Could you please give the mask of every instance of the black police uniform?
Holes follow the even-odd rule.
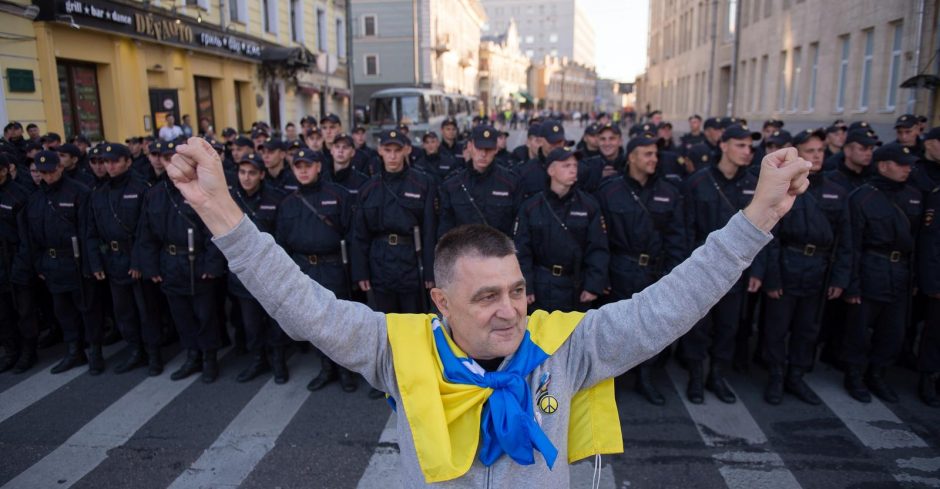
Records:
[[[13,180],[12,176],[8,172],[6,180],[0,186],[0,343],[5,344],[6,356],[0,360],[0,372],[12,369],[17,373],[25,372],[35,364],[38,332],[35,308],[29,285],[29,271],[16,273],[13,267],[14,260],[19,246],[18,217],[27,204],[30,192]],[[0,160],[0,164],[12,165],[12,158],[8,161]],[[18,275],[18,280],[14,280],[14,274]]]
[[[280,172],[275,176],[266,170],[266,176],[264,180],[265,184],[273,187],[282,193],[287,194],[297,190],[299,185],[288,162],[285,158]],[[276,150],[279,149],[284,150],[282,142],[270,141],[264,145],[267,148]]]
[[[425,152],[415,161],[414,168],[418,169],[434,177],[438,185],[454,173],[461,169],[457,161],[450,152],[440,150],[432,155]]]
[[[351,162],[346,168],[339,170],[334,169],[333,173],[329,178],[330,181],[339,185],[348,191],[353,197],[355,202],[358,197],[359,189],[369,181],[369,177],[355,168]]]
[[[146,194],[150,188],[149,184],[132,171],[128,171],[111,179],[92,193],[90,207],[89,232],[101,245],[101,268],[92,271],[105,273],[112,298],[115,321],[121,335],[132,348],[131,356],[115,370],[120,373],[145,364],[149,356],[151,375],[159,375],[162,371],[162,361],[160,357],[161,329],[159,303],[148,299],[140,280],[132,278],[128,273],[132,269],[140,271],[140,265],[132,255],[136,233]],[[129,157],[130,153],[123,145],[107,145],[103,156],[107,158]]]
[[[921,290],[927,297],[927,308],[918,357],[917,366],[922,375],[919,388],[921,399],[926,403],[934,407],[940,406],[940,398],[936,395],[937,383],[940,372],[940,223],[936,222],[938,212],[940,212],[940,187],[926,195],[917,253],[917,270],[918,284]]]
[[[370,280],[373,299],[372,307],[381,312],[422,313],[425,288],[419,277],[419,267],[414,237],[415,226],[419,228],[424,281],[432,281],[433,251],[436,240],[436,225],[435,206],[437,190],[432,177],[424,173],[410,168],[406,163],[402,171],[391,173],[383,169],[360,189],[353,227],[352,265],[354,282]],[[397,131],[387,131],[383,136],[383,143],[405,145]]]
[[[705,138],[704,133],[700,132],[697,134],[689,133],[683,134],[680,138],[680,145],[679,152],[684,155],[688,154],[688,152],[691,147],[705,142]]]
[[[931,161],[925,157],[920,159],[913,167],[908,182],[917,188],[927,196],[940,186],[940,162]]]

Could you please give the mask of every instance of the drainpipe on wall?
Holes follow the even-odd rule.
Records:
[[[732,60],[729,89],[728,94],[728,102],[726,110],[726,116],[730,117],[734,115],[735,106],[736,88],[739,58],[741,19],[741,7],[736,0],[731,0],[735,2],[735,27],[733,45]]]
[[[912,72],[914,76],[920,74],[920,64],[921,48],[923,33],[923,28],[925,13],[925,0],[917,0],[915,14],[916,22],[914,42],[915,47],[913,59]],[[913,113],[916,101],[917,89],[910,89],[910,94],[907,103],[906,113]]]
[[[419,0],[412,0],[413,28],[413,49],[414,71],[414,86],[419,86],[420,84],[419,49],[419,33],[418,10],[418,4]]]
[[[345,5],[345,24],[347,77],[347,82],[349,94],[349,102],[348,106],[349,112],[349,123],[350,131],[355,127],[356,119],[355,120],[354,88],[353,79],[354,71],[353,36],[353,20],[351,4],[353,0],[346,0]]]
[[[712,0],[712,12],[713,16],[711,30],[711,45],[710,62],[708,71],[707,88],[708,95],[706,99],[705,113],[705,117],[711,116],[712,112],[712,104],[715,64],[717,44],[717,28],[718,6],[718,0]]]

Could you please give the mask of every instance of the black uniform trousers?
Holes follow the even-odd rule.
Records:
[[[687,361],[704,361],[709,353],[713,361],[728,364],[733,358],[735,346],[735,336],[740,322],[742,309],[747,293],[746,289],[737,285],[723,297],[718,302],[693,328],[680,339],[680,356]]]
[[[199,287],[194,295],[184,295],[167,293],[167,302],[183,347],[187,349],[210,350],[218,350],[221,346],[221,326],[216,295],[218,291],[213,282],[205,287]]]
[[[290,339],[267,313],[258,301],[251,297],[237,297],[237,304],[246,334],[246,348],[250,351],[261,351],[267,347],[282,347],[289,344]]]
[[[535,296],[535,302],[530,306],[530,310],[559,311],[567,312],[574,311],[586,311],[591,303],[580,303],[579,298],[581,290],[576,290],[576,284],[573,276],[569,274],[557,275],[553,274],[551,269],[536,264],[534,268],[535,282],[533,289]]]
[[[423,313],[428,311],[422,311],[420,291],[406,292],[401,292],[385,290],[372,289],[373,309],[379,312],[388,313]]]
[[[161,326],[159,312],[156,307],[149,304],[142,285],[139,281],[129,284],[117,284],[111,281],[110,286],[115,321],[124,340],[131,346],[157,348],[161,343]]]
[[[927,297],[926,302],[925,320],[920,342],[918,360],[917,364],[919,372],[934,373],[940,372],[940,299]]]
[[[14,286],[13,290],[0,291],[0,341],[19,340],[31,340],[38,338],[38,318],[34,298],[30,287]]]
[[[877,301],[863,297],[860,305],[849,305],[842,347],[841,359],[846,366],[864,367],[870,365],[874,367],[886,367],[894,363],[901,351],[904,339],[905,327],[904,320],[908,301],[903,297],[891,302]],[[867,337],[869,328],[873,330],[869,344]]]
[[[101,345],[103,336],[103,313],[101,304],[96,297],[97,284],[90,279],[82,278],[82,289],[63,293],[51,293],[55,315],[62,329],[64,341],[68,343],[84,341],[92,345]]]
[[[785,294],[778,299],[765,296],[763,300],[765,312],[761,340],[762,357],[768,365],[782,366],[788,362],[791,366],[810,368],[813,364],[815,356],[815,347],[819,332],[819,324],[815,319],[821,296],[817,294],[801,297]]]

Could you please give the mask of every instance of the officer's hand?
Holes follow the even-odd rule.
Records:
[[[363,280],[358,282],[359,286],[360,289],[365,292],[369,291],[371,288],[370,281],[368,280]]]
[[[783,290],[781,289],[776,289],[774,290],[769,290],[765,291],[767,296],[770,298],[775,299],[779,299],[781,298],[783,294]]]
[[[153,283],[161,283],[162,281],[162,277],[160,276],[155,276],[151,278],[151,279]]]
[[[795,148],[790,147],[781,149],[765,156],[761,163],[761,170],[753,199],[744,212],[749,221],[763,231],[770,232],[776,223],[790,210],[797,195],[803,193],[809,186],[808,175],[811,163],[799,157]]]
[[[133,269],[128,270],[128,275],[135,280],[137,280],[141,278],[141,273],[139,270]]]
[[[531,294],[527,295],[527,305],[530,305],[534,303],[535,299],[535,298],[534,294]]]
[[[760,289],[762,284],[762,280],[758,278],[754,277],[749,277],[748,288],[748,293],[756,293]]]
[[[590,302],[596,300],[598,296],[588,291],[584,290],[580,295],[580,302],[585,303]]]
[[[838,299],[843,293],[844,289],[839,287],[829,287],[827,293],[827,300],[833,300]]]
[[[106,277],[105,272],[101,271],[97,272],[94,272],[93,275],[96,280],[100,281],[105,280]]]
[[[232,199],[226,182],[220,157],[207,141],[198,137],[192,137],[184,144],[177,146],[177,153],[172,156],[171,163],[167,167],[167,174],[186,200],[196,211],[213,234],[217,236],[226,233],[235,227],[244,215]]]
[[[859,296],[855,296],[851,297],[844,297],[843,300],[847,303],[856,305],[861,304],[861,297]]]

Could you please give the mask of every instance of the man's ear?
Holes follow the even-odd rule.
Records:
[[[439,288],[434,287],[430,291],[430,295],[432,300],[443,317],[449,316],[449,302],[447,297],[446,292]]]

